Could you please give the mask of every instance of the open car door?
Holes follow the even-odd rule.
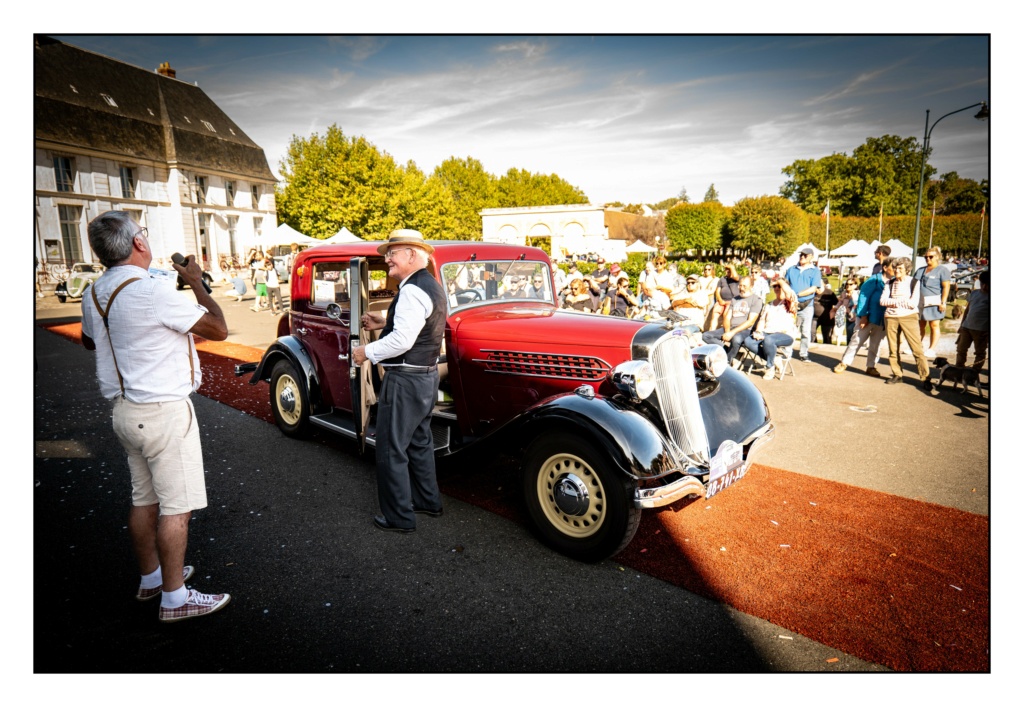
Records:
[[[365,258],[358,257],[350,260],[350,301],[351,309],[350,332],[350,351],[357,346],[364,346],[373,340],[370,331],[363,328],[361,321],[362,315],[368,311],[369,295],[369,282],[368,265]],[[364,451],[370,408],[376,401],[372,378],[373,365],[368,359],[359,366],[350,365],[350,380],[353,418],[360,454]]]

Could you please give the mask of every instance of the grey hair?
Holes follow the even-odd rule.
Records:
[[[128,259],[132,253],[132,243],[139,230],[138,226],[125,211],[108,211],[101,214],[91,221],[88,226],[88,239],[92,250],[106,268],[112,267]]]
[[[892,257],[892,266],[894,270],[901,265],[904,267],[905,272],[910,273],[912,266],[912,262],[910,258],[905,256],[898,257]]]

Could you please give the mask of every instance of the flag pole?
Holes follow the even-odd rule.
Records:
[[[935,200],[933,200],[933,206],[932,210],[930,230],[929,241],[929,250],[932,246],[932,243],[934,230],[935,208]]]
[[[979,236],[979,240],[978,259],[982,258],[981,257],[981,253],[983,238],[984,231],[985,209],[984,203],[981,213],[981,230]]]
[[[830,258],[829,239],[830,215],[830,198],[827,202],[825,211],[826,219],[826,258]]]

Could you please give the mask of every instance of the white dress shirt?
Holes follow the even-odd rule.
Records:
[[[406,284],[411,274],[399,284],[400,295],[395,310],[394,325],[393,330],[386,336],[365,346],[365,355],[374,364],[399,356],[412,348],[427,319],[433,313],[433,302],[427,293],[415,285]]]

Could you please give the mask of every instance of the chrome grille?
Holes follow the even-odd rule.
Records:
[[[556,355],[539,353],[489,350],[487,358],[480,360],[489,372],[545,377],[590,380],[600,380],[606,376],[610,368],[604,361],[593,357],[570,355]]]
[[[705,464],[710,463],[709,444],[701,413],[689,342],[685,336],[672,335],[663,338],[654,347],[650,360],[656,376],[658,401],[671,439],[682,453],[694,460]]]

